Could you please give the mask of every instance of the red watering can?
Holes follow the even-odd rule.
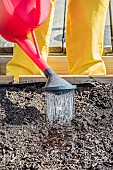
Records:
[[[41,56],[39,51],[34,32],[33,30],[37,27],[41,25],[47,18],[49,14],[50,8],[50,0],[0,0],[0,35],[10,42],[14,42],[18,44],[26,53],[41,70],[45,75],[48,79],[44,89],[47,90],[57,90],[74,89],[75,87],[63,79],[56,75],[56,74],[49,66]],[[27,35],[31,32],[33,38],[34,44],[27,38]]]

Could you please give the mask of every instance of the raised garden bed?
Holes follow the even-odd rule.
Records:
[[[7,87],[0,87],[0,145],[0,170],[112,170],[113,168],[113,85],[109,84],[104,84],[96,83],[96,87],[80,87],[76,90],[75,95],[75,117],[72,121],[70,126],[61,126],[57,124],[51,125],[45,120],[45,110],[46,106],[45,95],[41,90],[41,87],[37,86],[36,84],[31,86]]]

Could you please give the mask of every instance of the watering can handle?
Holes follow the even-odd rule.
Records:
[[[41,55],[38,48],[37,44],[33,44],[27,37],[18,37],[20,38],[15,38],[15,41],[24,51],[31,59],[40,69],[43,73],[46,69],[50,68],[49,66],[45,61]]]
[[[34,44],[35,48],[38,54],[39,52],[40,54],[39,50],[38,45],[34,31],[33,29],[31,32],[31,33]]]

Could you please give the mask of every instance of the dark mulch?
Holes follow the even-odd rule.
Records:
[[[45,121],[45,94],[40,90],[42,89],[35,86],[21,87],[14,87],[0,88],[0,156],[0,170],[112,170],[113,168],[113,85],[107,84],[98,84],[97,82],[97,86],[92,88],[84,87],[78,88],[75,94],[75,105],[76,109],[75,113],[75,117],[72,121],[70,126],[61,126],[57,124],[51,125]]]

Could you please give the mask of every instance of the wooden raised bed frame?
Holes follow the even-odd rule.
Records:
[[[100,76],[94,76],[80,75],[82,76],[78,75],[58,75],[60,76],[72,84],[86,83],[89,82],[96,81],[98,82],[107,84],[108,83],[113,84],[113,75],[108,75],[104,76],[98,75]],[[46,82],[47,80],[45,76],[37,75],[23,75],[19,77],[20,83],[33,82]],[[0,75],[0,84],[9,84],[13,83],[13,76]]]

